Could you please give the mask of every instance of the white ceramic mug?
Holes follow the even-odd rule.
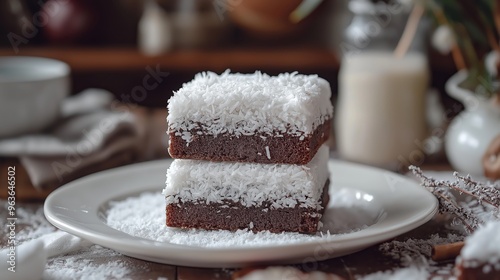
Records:
[[[391,52],[380,52],[373,51],[348,56],[343,59],[339,79],[339,97],[336,108],[336,134],[337,146],[340,156],[345,159],[395,170],[402,158],[406,159],[417,147],[416,143],[425,139],[428,134],[426,119],[426,93],[428,89],[429,73],[427,62],[425,55],[418,53],[408,53],[405,57],[397,59]]]
[[[0,138],[16,136],[23,134],[39,132],[54,123],[60,117],[60,107],[63,99],[70,94],[70,68],[66,63],[51,59],[44,58],[15,56],[16,57],[0,57]]]

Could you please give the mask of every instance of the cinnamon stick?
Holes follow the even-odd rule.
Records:
[[[444,244],[442,245],[437,245],[433,246],[431,256],[432,260],[437,261],[441,261],[453,259],[457,257],[460,253],[460,252],[464,245],[464,242],[457,242],[455,243]]]

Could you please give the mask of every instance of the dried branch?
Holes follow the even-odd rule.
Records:
[[[438,5],[432,1],[429,1],[428,4],[438,23],[442,25],[452,26],[450,22],[448,20],[442,8]],[[451,54],[452,52],[452,57],[456,66],[458,70],[466,69],[467,67],[464,56],[461,49],[458,46],[458,44],[456,44],[452,47]]]

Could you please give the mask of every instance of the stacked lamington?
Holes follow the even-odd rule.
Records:
[[[461,251],[459,256],[456,261],[455,271],[457,275],[458,280],[472,280],[477,279],[500,280],[500,221],[489,221],[487,224],[479,228],[470,236],[466,238],[465,245]]]
[[[331,92],[328,82],[316,75],[283,74],[271,76],[257,72],[253,74],[233,74],[227,71],[220,75],[210,72],[197,74],[192,81],[183,85],[169,101],[168,132],[170,137],[169,153],[175,159],[167,172],[166,187],[163,192],[166,197],[166,224],[171,227],[234,230],[247,228],[256,231],[268,230],[272,232],[289,231],[307,233],[316,232],[328,198],[329,177],[327,164],[328,158],[328,147],[322,144],[327,140],[330,131],[333,109],[330,100]]]

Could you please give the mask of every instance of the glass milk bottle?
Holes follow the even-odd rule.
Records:
[[[352,23],[346,30],[345,44],[351,44],[344,49],[339,76],[339,96],[336,108],[335,130],[338,152],[343,159],[396,170],[400,163],[407,160],[409,156],[427,136],[425,99],[429,81],[429,71],[425,54],[412,48],[405,56],[398,58],[393,53],[406,22],[407,13],[402,10],[396,14],[385,16],[390,18],[385,22],[377,21],[378,14],[389,10],[386,3],[376,7],[368,1],[351,1],[350,6],[355,15]],[[381,32],[370,32],[370,27],[372,31],[378,22]],[[364,6],[357,5],[362,2]]]

